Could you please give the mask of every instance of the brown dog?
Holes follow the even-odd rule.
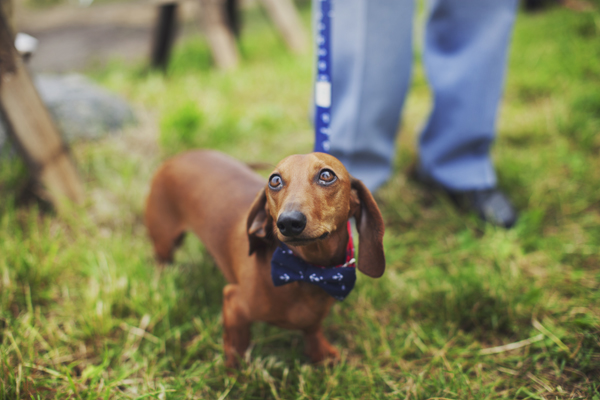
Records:
[[[184,232],[190,229],[201,239],[229,282],[223,290],[224,347],[227,367],[235,367],[250,343],[250,326],[253,321],[264,321],[280,327],[303,331],[306,341],[306,353],[314,363],[330,358],[338,359],[338,352],[323,336],[321,324],[335,300],[319,287],[310,283],[296,281],[276,288],[272,282],[270,263],[272,255],[280,242],[285,243],[296,255],[309,263],[324,266],[340,265],[344,262],[349,235],[346,221],[355,216],[360,237],[358,269],[370,277],[380,277],[386,268],[382,242],[384,226],[381,214],[370,192],[360,181],[352,178],[337,158],[321,153],[290,156],[279,163],[266,186],[264,179],[243,164],[224,155],[213,151],[189,151],[166,161],[155,174],[147,202],[145,220],[158,259],[162,262],[172,261],[174,251]]]

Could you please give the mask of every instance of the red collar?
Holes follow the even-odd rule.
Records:
[[[334,267],[355,267],[355,247],[354,249],[352,230],[350,221],[347,222],[347,226],[349,237],[348,242],[346,250],[346,255],[345,264],[339,265]]]

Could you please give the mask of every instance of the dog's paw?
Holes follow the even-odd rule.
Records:
[[[244,359],[236,352],[230,352],[225,354],[225,361],[224,365],[228,371],[235,372],[239,371],[246,363]]]
[[[306,351],[307,355],[313,363],[317,364],[332,365],[338,362],[340,358],[340,355],[337,349],[328,342],[323,340],[318,343],[318,345],[314,346],[307,347]]]
[[[325,356],[325,358],[318,362],[319,364],[327,366],[332,366],[337,364],[340,360],[340,356],[339,352],[335,347],[331,346],[329,351]]]

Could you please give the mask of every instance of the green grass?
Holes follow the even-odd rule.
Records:
[[[382,280],[359,277],[355,291],[346,301],[335,305],[325,324],[326,334],[341,351],[343,360],[334,367],[313,366],[305,359],[301,335],[256,323],[250,361],[237,373],[227,374],[222,361],[221,290],[225,282],[198,240],[189,234],[172,267],[158,269],[141,218],[151,173],[164,158],[190,147],[214,147],[246,162],[276,163],[289,154],[311,151],[313,137],[308,115],[312,63],[310,56],[291,56],[260,12],[248,9],[241,50],[244,59],[238,70],[226,74],[213,69],[204,39],[191,37],[179,43],[166,76],[119,63],[91,74],[98,82],[128,98],[137,107],[140,124],[101,141],[75,144],[73,151],[86,187],[86,203],[62,219],[33,205],[17,205],[17,192],[26,180],[23,165],[5,158],[0,162],[0,398],[247,399],[600,399],[600,32],[600,10],[577,13],[559,7],[543,13],[519,16],[514,36],[505,97],[499,120],[499,134],[494,153],[501,183],[522,212],[518,226],[508,231],[486,226],[454,209],[445,197],[429,194],[405,176],[416,158],[415,139],[431,104],[422,69],[418,67],[406,109],[393,179],[377,195],[387,226],[385,245],[388,268]],[[535,337],[530,345],[489,355],[480,354],[481,349],[517,342]]]

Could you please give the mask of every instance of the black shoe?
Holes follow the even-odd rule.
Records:
[[[506,228],[511,228],[517,222],[517,212],[508,198],[502,191],[497,188],[482,190],[476,190],[461,192],[447,190],[447,192],[454,202],[463,208],[476,213],[481,219],[492,224]]]
[[[457,191],[448,189],[444,187],[417,167],[413,171],[414,178],[431,190],[441,190],[448,194],[449,196],[457,206],[468,211],[476,213],[482,220],[504,228],[511,228],[517,222],[517,213],[514,207],[508,198],[502,191],[497,188],[479,190],[463,191]]]

